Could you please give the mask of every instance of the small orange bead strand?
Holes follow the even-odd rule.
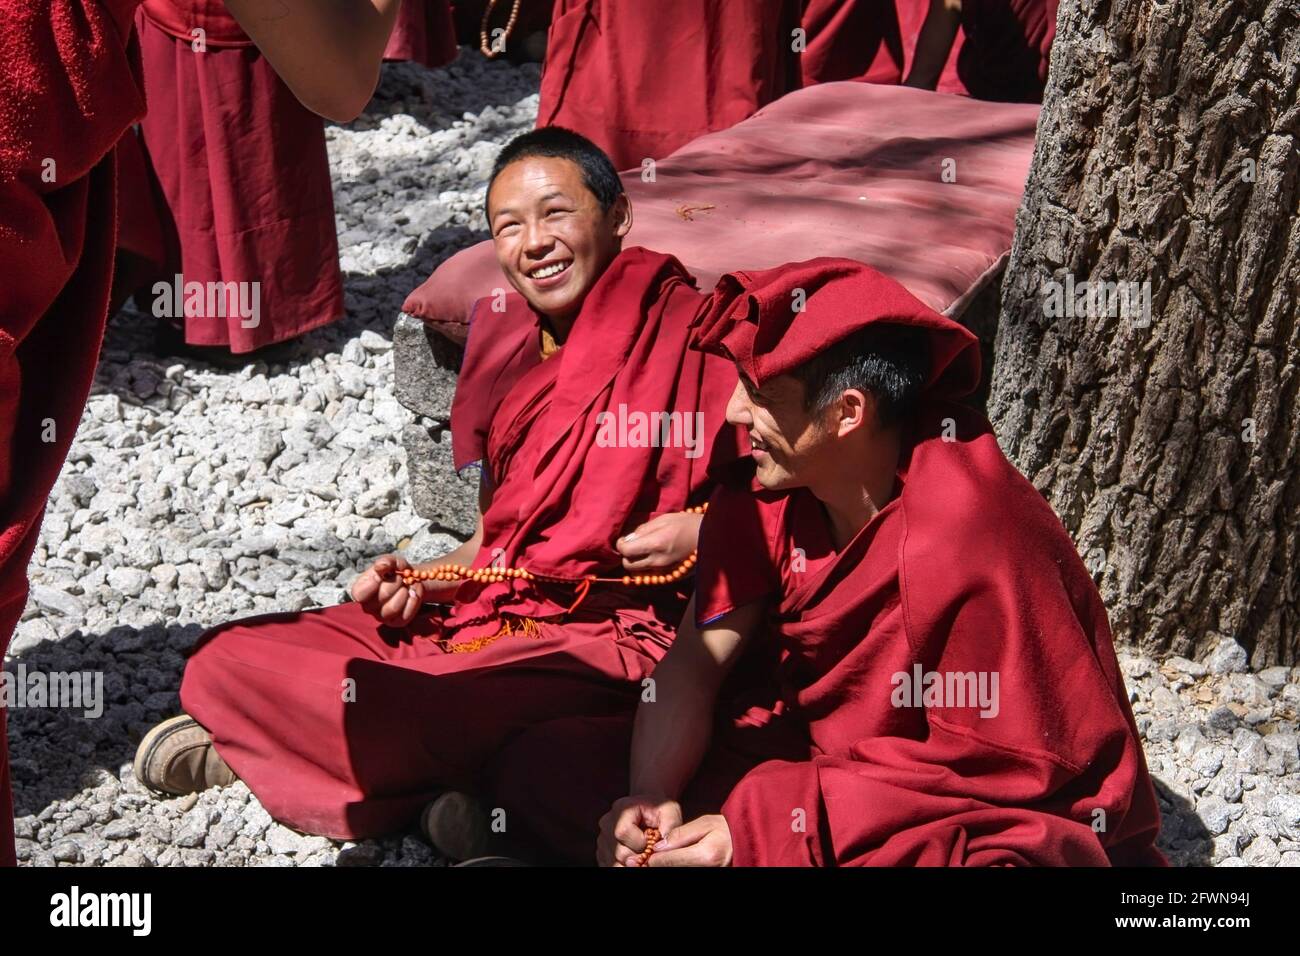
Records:
[[[676,568],[667,573],[626,575],[620,577],[601,577],[590,575],[576,579],[537,574],[522,568],[502,568],[490,566],[481,568],[474,568],[458,564],[440,565],[426,570],[408,569],[397,572],[404,584],[409,586],[422,581],[449,581],[466,580],[481,583],[497,583],[512,579],[553,581],[561,583],[578,584],[585,582],[619,583],[630,586],[651,586],[675,583],[692,572],[698,558],[698,551],[693,551]],[[684,509],[685,513],[705,514],[708,503]]]
[[[489,59],[495,58],[500,51],[494,48],[488,39],[490,21],[498,0],[488,0],[481,24],[480,37],[481,41],[480,50]],[[519,18],[521,0],[514,0],[510,14],[503,33],[503,39],[507,42]]]

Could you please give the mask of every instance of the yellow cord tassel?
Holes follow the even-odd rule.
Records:
[[[472,653],[481,650],[502,637],[509,636],[520,636],[532,639],[541,639],[543,635],[539,621],[529,617],[514,617],[507,615],[502,615],[501,625],[495,633],[460,642],[445,639],[437,641],[447,653]]]

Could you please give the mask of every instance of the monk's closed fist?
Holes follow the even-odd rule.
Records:
[[[398,573],[410,569],[410,565],[401,555],[388,555],[378,559],[354,581],[351,591],[353,599],[361,605],[363,609],[386,625],[400,627],[410,623],[417,613],[422,602],[422,594],[418,585],[412,586],[404,585]]]
[[[638,866],[640,858],[647,848],[646,837],[648,831],[665,832],[681,824],[682,818],[681,806],[675,800],[641,795],[634,795],[616,801],[600,821],[600,831],[597,844],[597,863],[602,866]]]

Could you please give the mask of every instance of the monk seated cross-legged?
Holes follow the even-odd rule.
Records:
[[[725,275],[697,327],[695,346],[733,360],[741,376],[726,416],[750,435],[752,457],[715,491],[702,528],[693,603],[635,715],[582,716],[553,721],[516,737],[493,764],[491,787],[501,806],[559,858],[624,866],[751,865],[1160,865],[1157,806],[1098,591],[1051,507],[1004,457],[985,417],[957,401],[979,380],[979,352],[973,336],[876,271],[849,260],[819,259],[760,272]]]
[[[439,848],[452,857],[476,856],[483,846],[460,839],[465,819],[483,820],[463,791],[476,790],[485,761],[528,726],[567,716],[632,714],[646,679],[672,641],[685,607],[702,509],[712,490],[705,471],[739,456],[738,431],[725,425],[725,408],[736,379],[730,362],[687,349],[692,321],[706,301],[674,258],[622,244],[632,224],[631,206],[609,159],[589,141],[567,130],[547,127],[516,138],[499,156],[487,189],[487,216],[502,270],[517,293],[480,301],[451,415],[456,467],[480,463],[480,518],[473,538],[441,559],[415,568],[397,554],[380,558],[352,584],[353,604],[235,621],[205,634],[188,662],[180,694],[185,714],[152,729],[139,746],[135,773],[153,790],[180,794],[240,777],[276,819],[301,830],[337,838],[375,836],[410,824],[427,804],[424,827]]]

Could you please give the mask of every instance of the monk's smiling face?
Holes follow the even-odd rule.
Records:
[[[756,468],[756,478],[766,490],[782,490],[814,484],[825,469],[826,459],[835,452],[823,419],[827,416],[812,414],[805,406],[805,389],[802,382],[790,375],[777,376],[758,388],[742,374],[727,408],[726,421],[745,429],[749,437]]]
[[[585,183],[581,168],[569,159],[527,155],[502,169],[492,184],[486,204],[497,258],[511,285],[538,311],[564,331],[578,312],[585,297],[621,249],[622,239],[631,227],[631,208],[626,196],[619,195],[607,211]]]

